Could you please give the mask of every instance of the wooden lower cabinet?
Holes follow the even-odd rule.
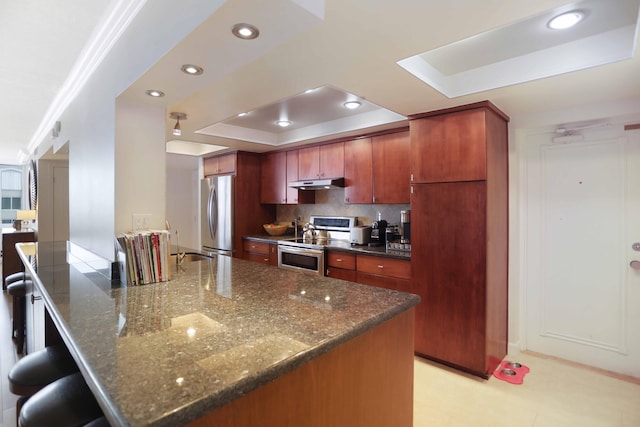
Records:
[[[356,264],[356,255],[338,251],[329,251],[327,255],[326,266],[327,264],[326,276],[338,279],[356,282],[356,272],[355,268]]]
[[[415,286],[423,300],[416,309],[416,353],[486,378],[490,375],[506,354],[507,338],[507,252],[506,204],[497,209],[489,196],[487,181],[414,184],[412,196],[412,266]]]
[[[393,258],[363,255],[358,255],[357,260],[357,282],[360,283],[405,292],[411,292],[411,264],[409,260],[402,260]]]
[[[346,280],[369,285],[406,292],[412,292],[411,271],[411,264],[409,260],[404,260],[379,256],[356,254],[339,251],[329,251],[326,260],[327,267],[326,276]]]
[[[245,239],[243,242],[244,259],[249,261],[258,262],[267,265],[277,266],[278,262],[277,248],[277,244],[273,243],[268,243],[249,239]]]
[[[300,426],[310,427],[323,426],[378,426],[413,427],[413,396],[414,360],[413,351],[414,309],[412,308],[368,331],[327,352],[255,390],[240,397],[230,403],[191,423],[187,427],[197,427]]]

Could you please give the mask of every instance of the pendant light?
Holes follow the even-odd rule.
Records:
[[[176,112],[172,112],[169,117],[176,120],[176,123],[173,129],[173,135],[177,136],[181,136],[180,120],[186,120],[187,117],[185,113]]]

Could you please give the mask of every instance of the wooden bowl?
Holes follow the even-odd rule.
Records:
[[[281,225],[277,224],[264,224],[263,227],[268,234],[274,236],[278,236],[284,234],[287,230],[289,226],[288,224]]]

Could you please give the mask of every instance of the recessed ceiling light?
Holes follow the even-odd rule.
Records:
[[[183,64],[180,70],[187,74],[192,75],[201,75],[204,71],[202,67],[196,65],[188,64]]]
[[[244,23],[241,23],[234,25],[232,29],[232,33],[237,37],[243,39],[254,39],[259,36],[259,32],[258,28],[252,25]]]
[[[291,122],[287,120],[280,120],[276,121],[276,124],[281,127],[287,127],[291,125]]]
[[[314,92],[318,89],[316,88],[313,88],[305,90],[304,94],[305,93],[306,94]]]
[[[349,109],[355,109],[361,106],[361,102],[357,101],[348,101],[343,104],[344,106],[345,107]]]
[[[241,117],[245,116],[249,113],[246,112],[242,112],[240,113],[236,116]]]
[[[572,27],[581,21],[585,16],[584,12],[577,10],[567,12],[560,15],[556,16],[550,20],[547,24],[549,28],[554,30],[565,29]]]
[[[157,90],[147,90],[146,89],[145,94],[152,97],[161,97],[165,96],[164,92]]]

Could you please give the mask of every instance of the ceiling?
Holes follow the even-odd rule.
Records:
[[[163,106],[167,111],[166,138],[170,146],[195,147],[197,155],[204,153],[200,144],[259,152],[406,124],[407,115],[489,99],[512,118],[587,105],[640,102],[640,61],[634,51],[638,41],[638,0],[587,0],[571,3],[560,0],[488,0],[480,3],[474,0],[441,1],[387,0],[273,0],[269,2],[229,0],[119,96],[135,102]],[[3,57],[0,73],[3,95],[0,104],[4,132],[0,136],[0,163],[18,163],[20,149],[25,149],[38,132],[49,131],[56,118],[46,116],[87,41],[104,20],[114,1],[58,0],[54,7],[47,2],[0,2],[0,53]],[[616,57],[610,63],[573,71],[557,68],[556,72],[519,81],[526,71],[583,60],[582,51],[566,50],[559,60],[539,56],[535,63],[523,66],[510,61],[559,46],[552,33],[535,33],[521,25],[554,13],[579,7],[594,9],[580,25],[561,36],[564,48],[579,39],[615,27],[620,20],[634,29],[625,41],[630,58]],[[471,90],[450,92],[404,68],[402,61],[417,56],[448,77],[464,75],[452,87],[467,85]],[[238,40],[228,31],[236,22],[249,22],[261,30],[256,40]],[[359,99],[365,108],[343,114],[338,101],[350,97]],[[181,120],[182,136],[173,137],[170,112],[187,113],[187,120]],[[186,63],[203,66],[204,74],[190,77],[179,70]],[[285,130],[274,125],[284,110],[293,124]],[[148,89],[162,90],[166,96],[152,99],[143,92]],[[477,75],[467,73],[482,68],[491,78],[491,85]],[[603,44],[605,52],[611,41],[591,42],[589,51]],[[306,90],[320,88],[315,99]],[[504,81],[494,82],[496,75]],[[578,35],[570,41],[571,32]]]

